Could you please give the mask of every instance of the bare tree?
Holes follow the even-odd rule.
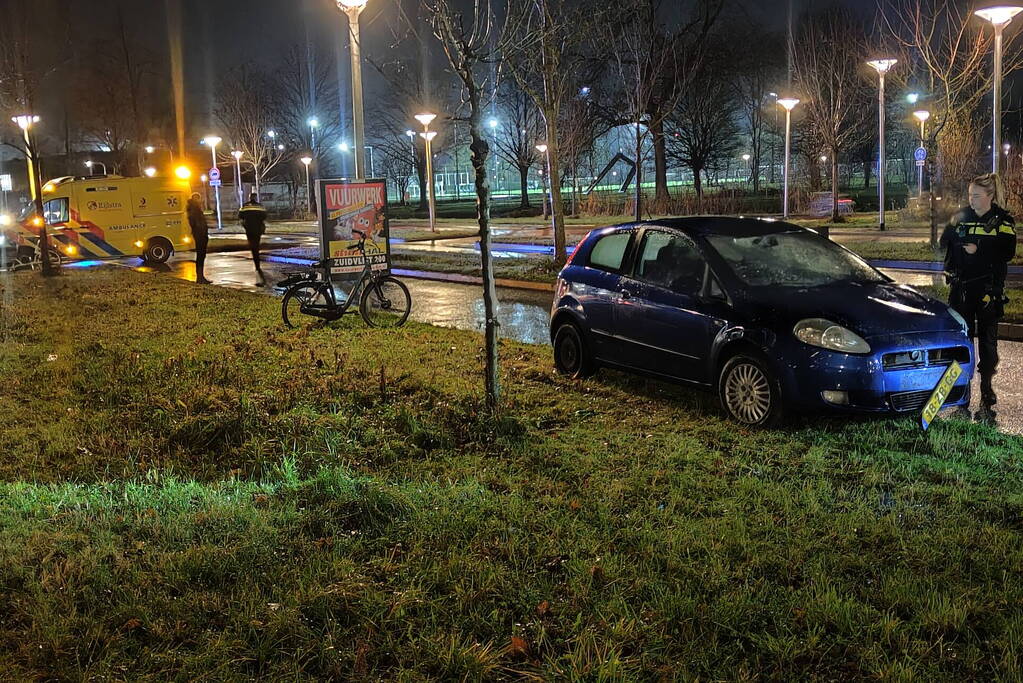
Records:
[[[691,91],[690,80],[703,59],[708,37],[723,8],[723,0],[696,0],[691,6],[689,14],[676,21],[669,20],[668,9],[660,0],[626,0],[614,5],[611,20],[601,21],[604,31],[602,42],[613,47],[606,81],[616,85],[605,89],[604,104],[608,118],[616,125],[631,125],[635,127],[636,158],[635,211],[638,221],[642,215],[642,152],[644,140],[649,136],[654,150],[655,178],[655,206],[662,209],[669,198],[667,186],[667,156],[664,126],[683,94]]]
[[[565,102],[583,86],[578,79],[587,60],[583,45],[594,37],[587,28],[597,25],[598,4],[568,0],[509,0],[506,46],[502,53],[520,88],[530,95],[543,116],[547,149],[555,254],[555,265],[563,265],[566,260],[566,243],[563,201],[561,191],[561,136],[559,127]]]
[[[809,16],[801,23],[793,48],[795,82],[805,101],[802,108],[817,146],[811,153],[816,163],[818,149],[826,150],[831,165],[832,221],[840,221],[838,185],[839,156],[864,135],[867,115],[871,111],[868,82],[864,75],[866,26],[850,11],[836,7]]]
[[[742,124],[749,142],[749,147],[752,189],[755,194],[760,191],[761,169],[764,159],[765,136],[771,116],[768,112],[768,107],[777,107],[769,94],[781,81],[784,65],[780,58],[784,53],[782,42],[778,36],[768,33],[758,26],[745,23],[745,28],[734,32],[730,39],[731,44],[742,45],[743,49],[733,54],[734,74],[732,81],[737,96]]]
[[[926,107],[932,112],[928,124],[928,138],[937,144],[936,181],[947,183],[963,182],[975,169],[976,150],[963,143],[965,133],[976,121],[979,107],[991,90],[992,69],[987,61],[992,52],[993,32],[972,14],[973,7],[957,0],[896,0],[890,11],[880,15],[879,20],[887,30],[912,56],[912,62],[916,68],[914,75],[929,95]],[[1004,40],[1003,72],[1008,75],[1023,65],[1018,32],[1006,32]]]
[[[730,75],[726,65],[725,55],[718,55],[704,61],[699,70],[691,76],[690,85],[667,120],[668,143],[667,148],[670,157],[689,167],[692,172],[697,204],[702,207],[703,191],[701,176],[720,159],[732,156],[738,145],[738,107],[735,90],[730,83]]]
[[[463,103],[467,107],[470,138],[471,161],[474,171],[478,216],[485,316],[485,382],[487,402],[492,409],[497,408],[499,397],[499,371],[497,351],[497,299],[491,254],[490,213],[491,200],[487,166],[490,149],[483,131],[485,94],[490,90],[483,66],[489,66],[504,46],[497,40],[494,14],[490,0],[474,0],[472,8],[467,14],[454,7],[453,0],[423,0],[423,6],[431,20],[435,36],[440,41],[452,69],[462,84]]]
[[[533,99],[512,80],[505,80],[499,85],[497,98],[499,117],[494,132],[495,154],[506,162],[518,170],[520,182],[520,208],[526,209],[530,208],[528,193],[528,174],[540,158],[536,146],[544,137],[544,125],[541,114]]]
[[[322,166],[330,167],[332,159],[339,153],[337,148],[346,124],[340,117],[334,59],[326,53],[308,50],[304,47],[295,45],[286,53],[275,71],[274,85],[278,94],[274,109],[280,120],[274,128],[283,138],[287,154],[280,162],[284,163],[295,162],[306,150],[313,159],[311,173],[319,174]]]
[[[269,75],[251,65],[241,65],[227,72],[221,79],[218,89],[218,100],[215,107],[214,114],[225,130],[230,145],[225,147],[223,160],[231,162],[228,152],[232,149],[242,151],[244,159],[253,165],[255,183],[258,189],[262,182],[288,154],[288,149],[280,149],[275,127],[284,117],[277,109],[278,103],[275,97],[276,89]]]

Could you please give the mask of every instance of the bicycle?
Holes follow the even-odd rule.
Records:
[[[289,328],[297,328],[301,315],[312,316],[328,322],[337,320],[347,313],[355,300],[359,299],[359,312],[368,326],[386,328],[402,326],[407,320],[411,307],[411,297],[407,288],[402,282],[392,276],[372,271],[370,259],[365,250],[366,235],[363,231],[353,230],[360,238],[355,248],[362,253],[364,266],[361,276],[349,294],[339,303],[330,279],[330,272],[333,259],[324,259],[317,262],[308,270],[296,273],[277,285],[286,288],[282,303],[282,316],[284,324]]]

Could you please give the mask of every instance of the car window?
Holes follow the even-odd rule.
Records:
[[[814,287],[841,282],[884,282],[884,277],[858,257],[826,239],[810,232],[796,231],[756,236],[735,237],[723,235],[708,235],[708,241],[724,260],[735,275],[749,287],[775,286]]]
[[[664,232],[647,230],[644,236],[639,258],[634,269],[637,279],[678,292],[688,294],[697,294],[702,286],[705,263],[694,243],[685,237]]]
[[[69,203],[67,198],[56,198],[45,202],[43,206],[43,212],[46,224],[51,225],[66,223],[68,220],[68,207]]]
[[[616,271],[621,269],[624,256],[632,234],[631,232],[620,232],[607,235],[599,239],[594,246],[589,257],[589,266]]]

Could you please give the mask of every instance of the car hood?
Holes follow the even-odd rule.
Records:
[[[776,322],[783,327],[788,327],[805,318],[824,318],[842,325],[865,338],[904,333],[961,330],[961,326],[950,314],[948,308],[944,303],[923,295],[908,287],[892,283],[845,282],[820,287],[804,288],[781,287],[763,288],[747,291],[746,303],[752,315]]]

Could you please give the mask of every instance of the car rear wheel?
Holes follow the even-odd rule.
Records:
[[[596,368],[589,350],[580,330],[574,323],[567,322],[560,325],[555,333],[553,343],[555,367],[560,374],[575,379],[583,379],[593,374]]]
[[[166,262],[170,257],[173,251],[173,248],[169,241],[164,238],[158,237],[150,240],[143,254],[143,259],[148,263],[161,264]]]
[[[782,418],[783,408],[777,382],[763,360],[751,354],[738,354],[727,361],[719,377],[718,391],[721,404],[732,420],[751,426],[762,427],[777,424]]]

